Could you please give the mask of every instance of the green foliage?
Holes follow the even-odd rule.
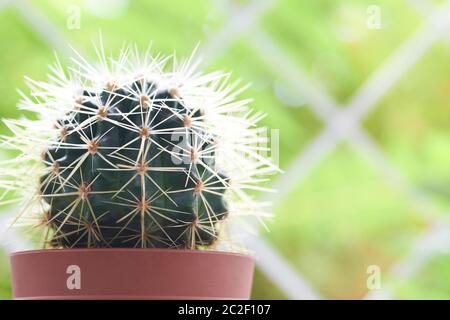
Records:
[[[9,263],[7,257],[0,252],[0,300],[9,299],[11,298],[11,287],[10,280]]]

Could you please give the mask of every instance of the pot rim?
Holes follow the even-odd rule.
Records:
[[[83,252],[131,252],[155,252],[171,254],[177,254],[200,255],[221,255],[238,257],[243,258],[247,258],[252,260],[256,260],[252,255],[243,253],[231,252],[215,250],[182,249],[156,248],[75,248],[71,249],[67,248],[62,249],[55,248],[51,249],[38,249],[24,250],[10,253],[9,256],[13,257],[21,255],[33,254],[46,253],[54,253]]]

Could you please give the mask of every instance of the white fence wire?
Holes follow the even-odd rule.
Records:
[[[206,62],[210,63],[222,55],[239,38],[245,37],[253,48],[278,74],[285,82],[290,84],[289,89],[304,99],[312,110],[325,124],[325,128],[295,158],[292,164],[275,183],[274,188],[279,192],[267,198],[276,205],[322,160],[342,141],[347,141],[367,158],[387,182],[406,195],[413,207],[423,214],[428,216],[437,210],[427,196],[405,180],[394,166],[387,160],[382,151],[373,140],[361,127],[362,120],[398,82],[425,54],[435,42],[443,38],[450,29],[450,0],[438,7],[434,7],[424,0],[409,0],[410,4],[421,10],[424,18],[424,25],[393,52],[357,91],[344,108],[338,107],[335,101],[320,84],[310,78],[258,24],[259,18],[270,11],[276,0],[254,0],[242,7],[236,7],[227,2],[228,18],[219,32],[213,35],[201,48]],[[319,299],[320,296],[304,277],[290,266],[286,259],[279,254],[273,246],[263,239],[249,238],[247,244],[257,255],[257,262],[261,270],[291,299]],[[429,229],[412,243],[410,254],[393,267],[389,274],[394,278],[406,280],[413,276],[434,254],[443,252],[442,243],[450,245],[450,226],[447,220],[432,220]],[[52,47],[63,53],[69,53],[68,41],[55,25],[40,11],[25,0],[1,3],[0,9],[9,4],[14,6],[21,17]],[[0,245],[6,252],[10,252],[29,248],[29,244],[11,229],[0,238]],[[394,298],[387,284],[386,289],[369,292],[365,299]],[[8,215],[4,215],[0,223],[4,225]],[[424,245],[431,250],[423,251]]]

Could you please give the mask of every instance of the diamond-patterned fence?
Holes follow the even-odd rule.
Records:
[[[411,206],[429,222],[423,234],[418,235],[414,241],[410,241],[409,253],[399,261],[388,272],[390,278],[406,281],[412,277],[436,254],[450,253],[450,223],[442,211],[427,194],[406,179],[398,168],[391,162],[363,124],[364,120],[396,86],[409,70],[417,64],[438,41],[445,40],[450,31],[450,1],[441,1],[440,5],[427,0],[404,1],[420,12],[423,22],[421,26],[396,47],[344,104],[337,102],[318,80],[311,77],[260,23],[262,16],[270,15],[277,2],[276,0],[254,0],[239,5],[231,1],[212,1],[222,11],[226,10],[226,17],[218,31],[210,35],[209,40],[202,44],[201,48],[206,66],[225,55],[235,42],[246,41],[254,54],[284,83],[291,96],[299,96],[322,124],[320,131],[295,155],[283,174],[276,179],[273,188],[279,191],[263,199],[273,202],[275,208],[325,159],[342,143],[348,144],[350,148],[360,154],[392,188],[403,194]],[[259,268],[282,292],[287,297],[293,299],[315,299],[326,298],[313,287],[307,277],[296,270],[268,239],[252,237],[247,240],[249,248],[255,252]],[[11,6],[29,27],[52,48],[64,53],[69,53],[69,41],[45,13],[32,3],[24,0],[0,2],[0,10]],[[29,247],[28,243],[11,229],[0,238],[0,247],[9,252]],[[394,298],[390,285],[383,282],[382,289],[369,291],[365,299],[385,299]],[[10,215],[6,214],[0,216],[0,224],[5,225]]]

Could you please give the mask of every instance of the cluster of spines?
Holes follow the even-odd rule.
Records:
[[[58,63],[52,84],[31,82],[38,104],[27,99],[25,105],[42,116],[39,121],[8,122],[17,135],[4,141],[23,153],[17,163],[39,172],[38,187],[29,199],[40,210],[38,226],[44,226],[45,243],[58,247],[153,247],[200,248],[214,245],[223,233],[223,223],[229,215],[233,204],[255,203],[243,190],[259,180],[253,176],[271,172],[274,168],[267,160],[257,155],[258,149],[252,144],[263,139],[253,127],[260,118],[251,116],[244,101],[235,101],[231,86],[224,86],[223,76],[216,73],[209,76],[194,74],[190,62],[182,64],[175,72],[165,73],[161,71],[166,59],[151,58],[146,54],[143,59],[134,59],[134,69],[143,64],[147,69],[138,76],[119,76],[109,74],[100,81],[93,76],[105,68],[106,60],[103,56],[100,70],[76,60],[79,67],[67,75]],[[43,133],[40,138],[29,136],[36,132],[36,126],[51,124],[52,129],[42,128]],[[36,161],[35,152],[29,151],[34,143],[44,153],[40,161]],[[126,51],[115,63],[121,61],[123,74],[126,58],[131,53]],[[11,181],[3,180],[3,186],[10,186]],[[257,209],[253,207],[249,211],[255,214]],[[71,88],[71,98],[66,97]],[[31,210],[29,203],[25,210]]]

